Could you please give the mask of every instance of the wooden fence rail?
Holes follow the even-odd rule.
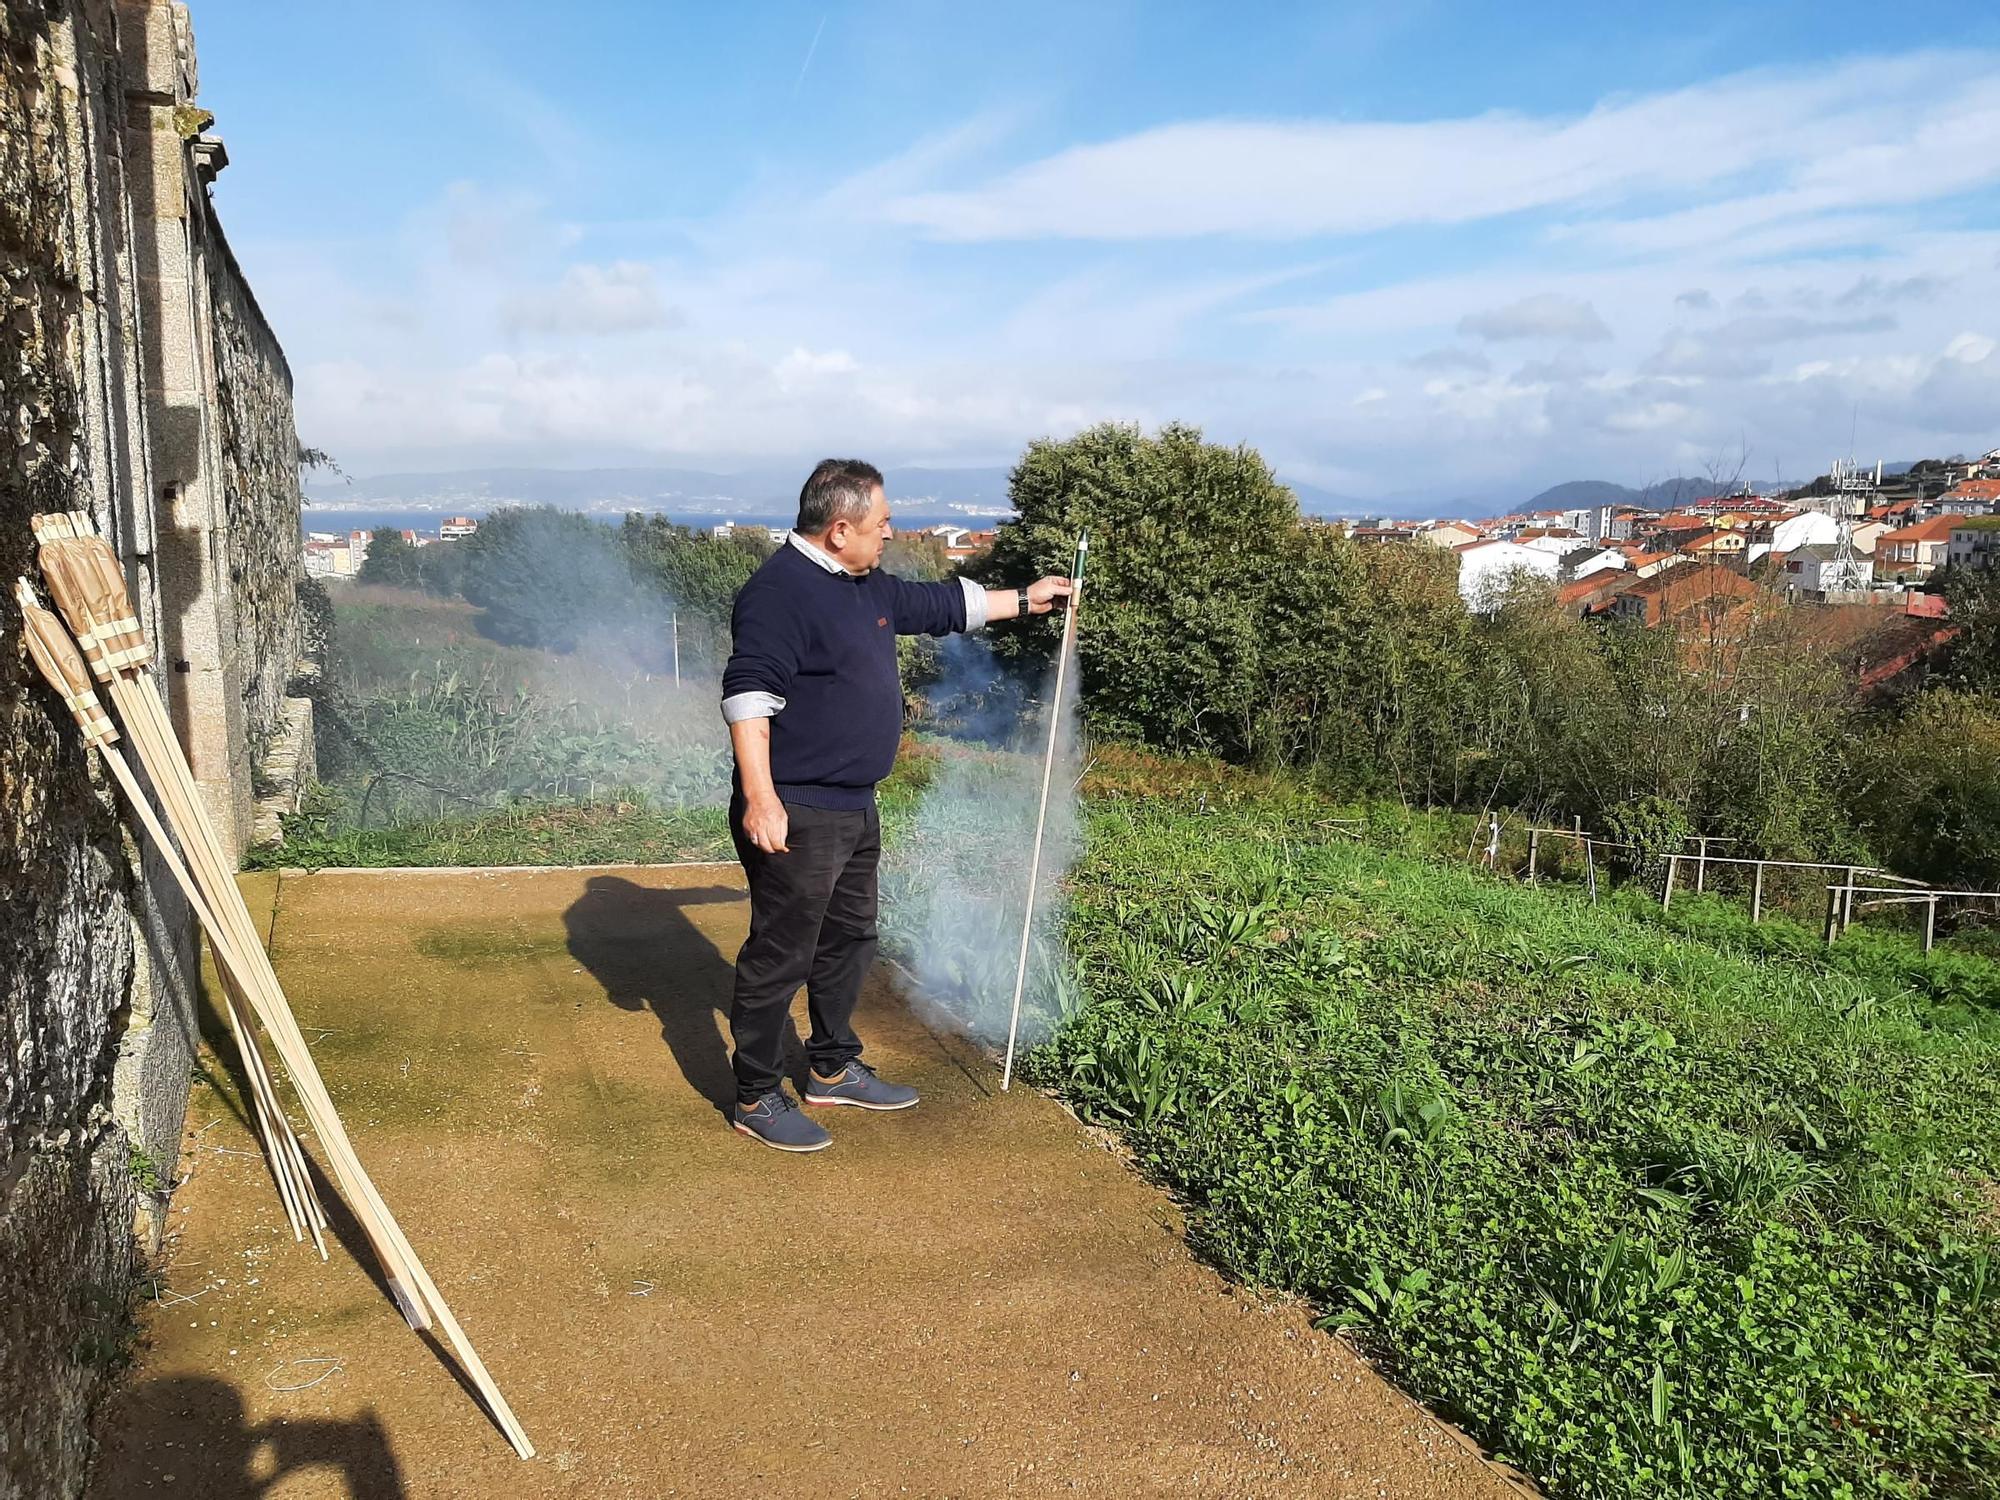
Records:
[[[1827,886],[1828,906],[1824,940],[1830,945],[1851,925],[1858,895],[1877,897],[1859,902],[1860,910],[1895,905],[1925,904],[1923,950],[1928,953],[1934,949],[1938,904],[1943,898],[2000,900],[2000,891],[1971,891],[1948,888],[1911,889],[1915,882],[1894,886],[1872,886],[1851,883]]]

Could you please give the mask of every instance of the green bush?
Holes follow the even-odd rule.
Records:
[[[1683,851],[1693,829],[1683,808],[1659,796],[1646,796],[1620,803],[1608,810],[1604,819],[1606,836],[1630,847],[1622,852],[1632,877],[1649,890],[1663,891],[1671,855]]]

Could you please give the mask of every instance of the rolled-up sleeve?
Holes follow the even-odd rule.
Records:
[[[738,595],[732,611],[732,652],[722,675],[722,708],[725,721],[732,724],[756,717],[772,717],[781,712],[804,654],[804,625],[798,613],[782,595],[769,588],[747,588]]]
[[[774,717],[785,708],[786,699],[772,693],[760,691],[747,691],[725,697],[721,705],[725,723],[732,724],[757,717]]]
[[[990,611],[990,599],[986,589],[967,578],[961,577],[958,581],[965,595],[966,616],[964,630],[971,631],[981,629],[988,623]]]

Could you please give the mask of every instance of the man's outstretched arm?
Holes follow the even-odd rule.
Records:
[[[1059,576],[1047,576],[1026,587],[1028,613],[1037,615],[1049,613],[1057,599],[1067,598],[1072,591],[1071,579]],[[1021,612],[1021,589],[985,589],[987,605],[985,620],[991,622],[1017,618]]]

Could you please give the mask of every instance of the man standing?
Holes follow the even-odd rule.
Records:
[[[732,619],[733,649],[721,684],[736,764],[729,823],[751,896],[750,934],[738,956],[731,1014],[737,1096],[731,1119],[735,1129],[781,1151],[812,1152],[831,1144],[825,1129],[805,1116],[782,1087],[784,1031],[794,993],[806,986],[811,1020],[805,1102],[882,1111],[913,1107],[917,1091],[880,1079],[860,1058],[863,1047],[850,1022],[875,951],[880,841],[874,789],[893,767],[904,714],[895,638],[902,634],[942,635],[1029,613],[1044,614],[1070,592],[1070,580],[1048,576],[1023,589],[985,590],[966,580],[933,584],[907,582],[877,569],[893,527],[880,471],[863,461],[829,459],[818,464],[802,488],[794,532],[737,594]]]

